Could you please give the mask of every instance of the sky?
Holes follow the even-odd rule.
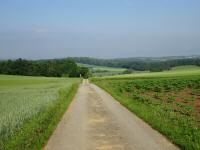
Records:
[[[147,57],[200,55],[200,0],[0,0],[0,59],[13,59],[17,58],[34,59],[56,58],[87,56],[101,58]]]

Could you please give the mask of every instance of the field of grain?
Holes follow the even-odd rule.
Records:
[[[154,73],[146,73],[130,75],[112,77],[106,78],[93,78],[92,81],[96,84],[104,89],[108,92],[114,97],[122,104],[132,111],[137,115],[148,123],[153,127],[168,137],[172,142],[176,144],[181,148],[185,150],[194,150],[200,149],[200,70],[198,69],[182,70],[184,69],[177,69],[177,71],[164,72]]]
[[[50,132],[55,124],[56,120],[60,120],[61,115],[57,115],[53,116],[51,113],[56,114],[62,107],[57,106],[61,104],[65,105],[65,108],[63,108],[62,112],[65,111],[68,104],[71,100],[70,92],[75,93],[75,87],[80,83],[80,79],[66,78],[56,78],[34,77],[10,76],[1,75],[0,78],[0,149],[11,149],[16,146],[23,145],[23,149],[26,149],[27,144],[29,146],[32,144],[36,147],[41,147],[43,141],[39,137],[45,138],[43,140],[48,137],[41,137],[50,135]],[[28,133],[32,134],[34,130],[37,132],[38,128],[37,129],[38,124],[51,115],[51,119],[42,125],[41,125],[40,129],[49,129],[47,134],[45,131],[41,131],[45,135],[28,135]],[[30,140],[29,143],[23,143],[23,139],[24,140]],[[38,143],[34,138],[40,139],[41,141]],[[25,135],[20,134],[26,131]],[[68,100],[68,103],[64,102]],[[31,136],[32,139],[28,139]],[[31,149],[31,147],[27,148]],[[24,139],[23,138],[28,138]]]

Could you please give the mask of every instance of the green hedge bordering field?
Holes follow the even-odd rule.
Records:
[[[48,140],[51,135],[56,127],[56,126],[62,117],[64,113],[73,99],[74,96],[78,88],[78,83],[74,83],[70,88],[71,89],[61,89],[59,92],[59,98],[57,102],[53,105],[51,105],[43,112],[36,116],[32,119],[25,123],[22,129],[16,133],[14,137],[12,137],[9,141],[5,143],[5,145],[4,149],[7,150],[24,150],[22,149],[36,150],[41,149]]]

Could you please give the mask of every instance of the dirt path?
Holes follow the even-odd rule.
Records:
[[[51,137],[48,143],[43,150],[178,150],[178,148],[172,144],[163,136],[153,129],[132,113],[122,106],[107,93],[98,87],[92,84],[89,84],[87,80],[84,80],[78,91],[76,96],[70,107],[63,117],[62,121],[59,124],[53,135]]]

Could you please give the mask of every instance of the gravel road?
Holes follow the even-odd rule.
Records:
[[[89,83],[88,80],[84,80],[80,87],[73,101],[68,110],[64,115],[50,139],[47,144],[44,148],[44,150],[178,150],[178,148],[169,141],[162,135],[132,113],[120,104],[112,97],[107,93],[98,87],[94,85]]]

